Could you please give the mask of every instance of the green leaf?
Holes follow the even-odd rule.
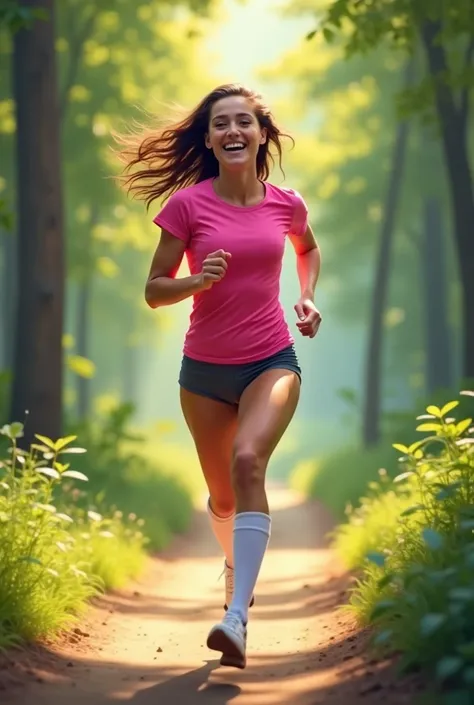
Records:
[[[333,31],[327,27],[324,27],[322,31],[324,37],[327,42],[330,43],[334,40],[335,35]]]
[[[55,450],[59,451],[60,450],[73,441],[77,439],[77,435],[71,435],[66,437],[58,439],[55,444]]]
[[[19,558],[19,562],[23,562],[27,563],[41,566],[42,562],[38,559],[34,557],[30,556],[24,556]]]
[[[59,513],[55,516],[57,516],[57,518],[69,523],[73,523],[73,519],[69,516],[64,513]]]
[[[306,35],[306,40],[310,41],[311,40],[316,36],[317,32],[317,30],[314,30],[310,32]]]
[[[84,481],[88,481],[88,477],[84,474],[80,472],[72,470],[66,470],[62,475],[62,477],[69,477],[75,479]]]
[[[449,597],[454,600],[469,601],[474,600],[474,589],[465,587],[459,587],[449,590]]]
[[[472,423],[472,418],[466,418],[458,423],[456,426],[456,433],[457,435],[461,435],[463,433],[469,428]]]
[[[387,585],[389,585],[394,578],[395,577],[393,572],[387,572],[377,583],[377,587],[379,591],[383,590]]]
[[[54,479],[58,479],[60,478],[60,474],[54,469],[50,467],[39,467],[41,468],[37,468],[37,472],[44,475]]]
[[[443,681],[453,676],[463,667],[464,663],[464,659],[458,656],[447,656],[438,661],[436,668],[436,673],[438,678]]]
[[[422,504],[417,504],[419,505],[414,505],[408,508],[401,513],[400,516],[403,517],[409,516],[418,512],[426,509],[426,506]]]
[[[61,455],[69,453],[70,454],[79,454],[86,453],[87,449],[80,447],[70,447],[64,449],[59,452]]]
[[[393,448],[404,454],[409,454],[410,452],[409,448],[406,446],[402,444],[396,444],[393,444]]]
[[[52,440],[47,437],[37,434],[35,434],[35,437],[42,443],[53,451],[55,451],[55,444],[53,440]]]
[[[55,514],[57,510],[55,506],[54,505],[38,503],[33,503],[34,507],[50,513]]]
[[[412,471],[408,471],[403,473],[402,473],[395,477],[393,481],[394,483],[398,483],[403,481],[416,474]]]
[[[366,559],[382,568],[385,565],[386,557],[385,555],[379,552],[371,551],[366,554]]]
[[[441,415],[444,416],[447,414],[459,405],[459,401],[451,401],[444,405],[441,410]]]
[[[370,615],[371,621],[374,621],[385,614],[396,606],[396,601],[389,599],[380,600],[374,607]]]
[[[433,423],[426,423],[419,425],[416,429],[417,431],[424,432],[437,432],[441,430],[442,428],[441,424]]]
[[[11,438],[14,439],[18,438],[23,437],[24,433],[24,426],[22,423],[18,422],[13,422],[10,426],[10,428]]]
[[[423,636],[430,636],[440,628],[446,621],[446,617],[444,614],[436,613],[429,613],[424,615],[420,621],[420,631]]]
[[[442,416],[442,412],[440,408],[434,405],[429,405],[426,409],[427,413],[431,415],[439,418]]]
[[[423,539],[428,547],[432,550],[438,550],[442,547],[444,543],[444,539],[438,532],[433,529],[425,528],[422,533]]]

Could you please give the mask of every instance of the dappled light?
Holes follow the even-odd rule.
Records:
[[[474,17],[471,0],[437,3],[370,0],[107,0],[2,0],[0,10],[0,702],[11,705],[198,703],[253,705],[380,704],[474,705],[474,250],[473,117]],[[241,631],[233,668],[222,665],[206,639],[212,625],[235,615],[244,630],[247,606],[249,611],[246,663]],[[266,179],[266,149],[276,159]],[[256,573],[255,592],[243,587]]]

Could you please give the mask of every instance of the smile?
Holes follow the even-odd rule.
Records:
[[[223,147],[225,151],[240,151],[244,149],[246,145],[244,143],[240,142],[236,142],[226,145]]]

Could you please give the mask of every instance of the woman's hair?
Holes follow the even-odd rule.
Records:
[[[276,150],[280,168],[282,170],[282,138],[290,136],[280,131],[272,115],[259,94],[239,84],[226,84],[217,88],[207,95],[188,116],[159,130],[149,129],[126,135],[115,135],[116,141],[123,146],[116,153],[125,166],[122,173],[118,178],[132,196],[145,201],[147,209],[155,199],[169,196],[180,189],[219,175],[219,164],[211,149],[206,148],[205,136],[208,132],[212,106],[219,100],[231,96],[242,96],[248,99],[262,128],[267,129],[267,141],[260,146],[257,156],[257,174],[259,179],[266,180],[274,163],[274,157],[270,151],[271,144]]]

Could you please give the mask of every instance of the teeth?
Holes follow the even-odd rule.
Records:
[[[224,148],[225,149],[243,148],[246,146],[242,143],[230,143],[232,144],[225,145]]]

